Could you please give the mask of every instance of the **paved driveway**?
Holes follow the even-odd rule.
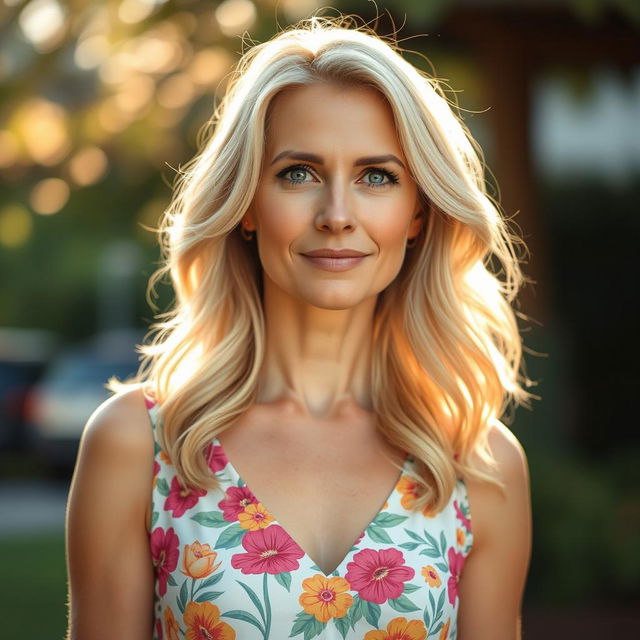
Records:
[[[44,532],[64,532],[66,504],[69,485],[68,481],[37,479],[32,480],[22,479],[5,479],[0,482],[0,537],[7,537],[22,533],[26,534],[38,534]]]

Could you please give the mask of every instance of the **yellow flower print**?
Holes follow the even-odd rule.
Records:
[[[411,510],[414,501],[418,496],[418,484],[413,479],[406,475],[403,475],[398,484],[398,491],[402,494],[401,501],[402,507],[406,510]],[[432,513],[426,506],[421,514],[432,519],[436,514]]]
[[[179,628],[178,624],[170,607],[164,608],[164,624],[165,632],[167,640],[179,640]]]
[[[425,640],[427,635],[427,630],[424,624],[421,620],[413,620],[409,621],[403,617],[399,617],[391,620],[388,624],[386,630],[376,630],[367,632],[362,640]]]
[[[217,552],[213,551],[208,544],[201,545],[197,540],[193,544],[184,546],[183,558],[182,573],[192,578],[197,579],[207,577],[212,573],[220,566],[221,562],[215,563],[217,556]]]
[[[347,592],[350,588],[349,582],[340,576],[328,577],[321,574],[317,574],[302,581],[304,591],[299,597],[299,602],[307,614],[314,615],[317,620],[324,623],[331,618],[341,618],[346,614],[353,601],[353,597]]]
[[[233,628],[226,622],[220,620],[220,615],[219,608],[215,605],[209,602],[197,603],[192,601],[187,604],[184,614],[184,621],[187,628],[185,636],[186,640],[202,640],[205,638],[214,638],[217,640],[235,640],[236,634]]]
[[[245,510],[238,514],[239,523],[242,528],[254,531],[266,528],[274,519],[267,511],[261,503],[253,503],[245,506]]]
[[[457,545],[460,546],[464,546],[465,542],[465,537],[466,539],[465,533],[461,528],[457,528],[456,531],[456,537]]]
[[[432,587],[439,587],[441,584],[441,579],[438,573],[434,567],[429,565],[423,567],[421,573],[427,583]]]
[[[451,621],[449,617],[446,623],[443,627],[440,633],[439,640],[447,640]]]

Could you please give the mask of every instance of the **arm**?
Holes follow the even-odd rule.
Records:
[[[505,495],[493,486],[469,481],[467,485],[474,538],[473,547],[464,565],[459,585],[460,605],[458,616],[459,640],[478,640],[484,638],[495,640],[521,640],[520,611],[531,551],[531,506],[528,467],[525,453],[517,438],[499,421],[489,434],[489,445],[498,463],[500,478],[505,485]]]
[[[146,525],[146,515],[150,499],[153,473],[153,438],[141,388],[136,388],[115,395],[98,407],[87,422],[81,440],[68,500],[66,527],[66,548],[69,585],[69,623],[67,640],[138,640],[152,637],[154,577]]]

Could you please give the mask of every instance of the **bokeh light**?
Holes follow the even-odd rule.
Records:
[[[32,217],[27,208],[22,205],[16,203],[12,203],[4,206],[0,210],[0,245],[7,248],[16,248],[21,246],[26,243],[31,234],[33,227],[33,222]]]
[[[19,146],[17,137],[10,130],[0,130],[0,168],[6,168],[11,166],[18,160],[19,154]]]
[[[47,178],[36,183],[31,192],[29,200],[29,204],[35,212],[44,215],[50,215],[58,212],[67,203],[70,193],[69,185],[63,180],[59,178]]]
[[[73,155],[69,163],[69,173],[72,180],[79,186],[86,186],[94,183],[101,179],[106,172],[108,165],[108,159],[103,150],[98,147],[93,146],[89,146],[81,149]]]
[[[52,166],[59,163],[67,154],[71,148],[65,110],[60,105],[35,96],[21,104],[14,115],[15,129],[21,139],[28,154],[34,162],[47,166]]]
[[[215,11],[215,16],[221,31],[224,35],[229,36],[239,35],[252,26],[257,18],[256,6],[249,0],[226,0],[219,5]]]
[[[67,26],[66,11],[56,0],[33,0],[27,3],[20,13],[19,18],[19,24],[24,35],[39,53],[45,53],[53,50],[59,46],[63,40]]]

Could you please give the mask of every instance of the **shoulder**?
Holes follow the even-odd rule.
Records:
[[[495,542],[506,534],[518,534],[525,543],[530,529],[530,483],[527,457],[523,446],[512,432],[500,421],[496,420],[489,430],[487,436],[487,442],[496,465],[494,472],[496,478],[503,486],[502,490],[492,484],[475,480],[467,480],[469,504],[474,527],[474,538],[478,546]]]
[[[87,421],[81,437],[78,463],[87,458],[93,459],[97,457],[121,465],[133,459],[145,459],[149,460],[153,458],[153,435],[143,387],[139,385],[132,386],[116,393],[96,408]]]

